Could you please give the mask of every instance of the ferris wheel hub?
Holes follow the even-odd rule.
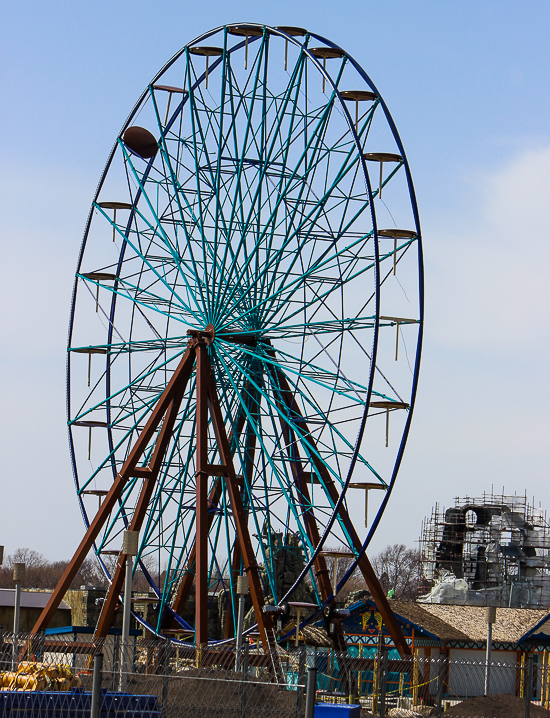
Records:
[[[204,329],[191,329],[187,330],[187,335],[192,337],[206,339],[209,344],[213,343],[215,336],[215,329],[212,324],[208,324]]]

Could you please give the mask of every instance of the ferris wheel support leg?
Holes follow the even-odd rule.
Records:
[[[140,531],[147,512],[149,504],[172,432],[195,359],[194,352],[191,352],[185,363],[186,371],[182,372],[180,379],[172,388],[169,405],[146,473],[144,472],[144,480],[135,510],[130,522],[129,531]],[[121,552],[114,575],[105,600],[95,632],[95,638],[107,636],[108,631],[112,624],[124,578],[127,555]],[[160,422],[162,416],[157,419],[157,427]],[[159,404],[163,403],[161,398]]]
[[[254,460],[256,448],[256,434],[251,425],[248,419],[246,423],[247,427],[245,446],[246,446],[245,457],[246,486],[252,486],[254,467]],[[236,586],[238,578],[241,572],[242,552],[238,538],[234,543],[231,558],[231,575],[232,585]],[[224,625],[224,638],[230,638],[234,633],[235,627],[233,605],[234,592],[229,594],[229,599],[227,603]],[[248,407],[248,412],[256,416],[259,415],[257,391],[248,386],[244,397]],[[244,482],[242,488],[242,495],[244,500]],[[238,432],[241,433],[244,427],[244,423]]]
[[[243,559],[244,567],[250,583],[250,592],[254,608],[257,623],[264,649],[268,651],[273,655],[272,644],[274,639],[273,628],[269,614],[262,613],[264,598],[260,580],[259,569],[255,558],[247,523],[247,517],[245,512],[231,453],[229,441],[226,432],[209,361],[205,361],[205,373],[207,387],[209,408],[219,453],[226,473],[228,491]]]
[[[195,577],[196,561],[196,541],[194,540],[189,553],[189,559],[172,606],[173,612],[179,615],[184,608],[192,588]],[[222,478],[218,476],[208,497],[208,505],[213,508],[217,507],[222,495]],[[177,622],[173,617],[173,613],[166,612],[162,626],[164,628],[178,628]],[[209,529],[213,521],[214,514],[208,514],[209,518]]]
[[[32,630],[33,635],[48,627],[50,621],[67,591],[120,496],[128,479],[134,476],[147,476],[150,471],[149,467],[137,467],[137,463],[145,451],[154,433],[170,406],[176,388],[182,382],[185,388],[195,360],[194,347],[190,345],[181,359],[180,363],[147,422],[137,441],[103,501],[98,511],[76,551]]]
[[[358,563],[361,572],[376,605],[388,629],[390,635],[401,656],[410,655],[410,649],[373,568],[366,554],[362,553]],[[339,511],[339,515],[348,532],[355,550],[359,553],[362,549],[362,544],[355,530],[346,510],[342,505]],[[334,502],[338,501],[338,494],[331,477],[325,466],[314,457],[312,457],[314,464],[321,475]],[[303,430],[307,431],[305,425]],[[308,441],[313,442],[308,437]]]
[[[291,400],[290,389],[283,374],[275,366],[270,366],[269,370],[272,377],[275,401],[280,411],[280,423],[283,436],[286,443],[294,484],[297,488],[297,494],[303,514],[307,535],[312,545],[315,549],[320,544],[320,536],[318,526],[314,514],[309,490],[306,480],[295,434],[283,417],[291,408]],[[333,592],[325,557],[319,554],[315,560],[315,571],[323,603],[327,602]],[[332,619],[336,630],[329,634],[334,650],[346,652],[345,638],[341,622],[337,616]],[[335,604],[335,595],[329,603]],[[297,625],[297,634],[300,629]]]
[[[196,541],[194,540],[190,550],[188,562],[184,572],[184,576],[180,584],[172,606],[173,613],[166,613],[163,622],[163,628],[171,627],[176,629],[178,625],[173,616],[174,613],[180,615],[185,606],[192,588],[195,576],[196,562]],[[209,498],[209,504],[213,507],[217,507],[222,495],[223,488],[221,476],[218,476],[211,491]],[[239,412],[236,424],[235,432],[230,434],[229,442],[232,446],[236,438],[237,442],[245,424],[246,415],[244,410]],[[214,513],[209,514],[209,529],[214,519]]]
[[[200,342],[197,346],[196,412],[196,472],[195,476],[196,490],[195,519],[196,533],[195,543],[196,549],[196,567],[195,588],[196,592],[195,611],[195,644],[197,648],[208,645],[208,572],[209,568],[208,553],[208,540],[209,524],[207,495],[208,477],[208,410],[206,376],[207,348],[205,342]]]
[[[385,623],[397,649],[402,656],[410,655],[410,648],[405,639],[395,616],[366,554],[362,553],[358,563],[359,567],[376,605]],[[315,449],[311,456],[311,460],[322,479],[328,491],[332,501],[336,504],[339,498],[338,493],[331,476],[325,465],[318,459],[316,445],[311,432],[302,416],[301,412],[284,374],[277,369],[277,380],[283,392],[285,402],[292,413],[300,417],[300,429],[307,438],[307,443]],[[341,505],[339,511],[340,518],[347,530],[355,550],[360,553],[362,549],[362,543],[354,528],[345,508]]]
[[[235,630],[235,626],[233,610],[233,602],[231,594],[227,603],[224,627],[224,639],[230,639],[234,634]],[[232,562],[231,569],[233,582],[236,586],[237,577],[240,573],[242,557],[242,553],[240,549],[240,545],[238,539],[233,543],[232,556]]]

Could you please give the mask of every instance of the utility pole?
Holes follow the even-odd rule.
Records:
[[[135,531],[124,531],[122,553],[126,555],[125,566],[125,588],[124,593],[123,616],[122,642],[121,651],[119,691],[125,691],[127,680],[127,674],[129,670],[130,646],[130,628],[131,606],[133,557],[137,555],[139,543],[139,532]]]
[[[237,595],[239,596],[237,629],[236,644],[236,653],[235,668],[236,672],[240,672],[241,662],[241,656],[243,641],[244,620],[245,600],[246,597],[249,593],[249,578],[245,575],[237,576]]]
[[[17,664],[18,642],[18,635],[20,627],[20,613],[21,591],[21,583],[24,582],[26,566],[24,562],[14,562],[13,567],[13,580],[15,584],[14,617],[12,666],[12,670],[15,670]]]
[[[486,655],[485,678],[485,685],[484,694],[485,696],[489,695],[490,685],[490,667],[492,643],[492,626],[496,619],[496,606],[488,606],[486,609],[487,635]]]

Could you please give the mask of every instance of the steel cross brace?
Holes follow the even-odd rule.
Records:
[[[362,553],[358,563],[359,567],[376,605],[401,656],[410,655],[410,649],[404,637],[398,622],[392,610],[366,553]],[[307,436],[307,442],[312,446],[311,459],[325,486],[333,503],[337,503],[339,496],[329,471],[316,454],[316,444],[287,381],[285,375],[276,367],[272,367],[271,371],[276,378],[276,383],[280,388],[280,393],[289,413],[300,418],[300,433]],[[339,515],[351,539],[354,549],[359,553],[362,548],[362,544],[343,505],[340,505]]]
[[[166,388],[163,392],[125,462],[54,591],[32,630],[34,635],[47,626],[121,495],[129,478],[144,478],[137,506],[130,523],[130,530],[140,531],[153,492],[181,402],[195,363],[197,367],[197,529],[196,545],[197,583],[196,617],[197,645],[207,642],[207,606],[208,598],[206,590],[208,563],[204,546],[209,531],[208,502],[205,478],[210,475],[225,477],[245,569],[249,577],[255,614],[264,647],[269,650],[274,636],[270,616],[262,613],[264,602],[258,567],[253,550],[228,440],[218,399],[207,349],[207,342],[199,332],[189,342],[187,349]],[[106,635],[112,621],[124,575],[126,556],[121,553],[96,631],[96,638]],[[218,445],[218,451],[223,463],[217,467],[207,463],[207,414],[210,413]],[[164,417],[163,422],[149,466],[137,466]],[[220,478],[214,486],[210,497],[219,499],[221,492]]]
[[[282,372],[270,364],[268,368],[271,376],[275,399],[280,415],[280,425],[290,461],[291,470],[298,498],[302,511],[307,534],[314,549],[320,544],[320,536],[318,526],[315,518],[308,486],[300,456],[295,434],[284,417],[290,408],[285,400],[287,392],[282,390],[280,379]],[[319,554],[315,560],[315,572],[324,604],[333,593],[325,557]],[[329,634],[334,650],[341,652],[347,652],[344,634],[340,619],[336,615],[332,620],[336,630]],[[329,602],[336,607],[336,596]],[[295,629],[299,633],[299,624]]]

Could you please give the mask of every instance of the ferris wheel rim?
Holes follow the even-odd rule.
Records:
[[[388,502],[402,457],[410,425],[418,381],[418,372],[420,360],[423,307],[423,283],[421,253],[421,238],[416,201],[409,168],[401,141],[382,97],[366,74],[348,53],[344,53],[370,86],[377,93],[387,119],[393,126],[392,132],[396,141],[402,152],[415,220],[417,227],[417,244],[419,251],[419,269],[421,282],[420,291],[421,298],[420,305],[419,339],[417,343],[413,384],[410,407],[406,423],[389,487],[380,510],[360,554],[355,561],[355,566],[364,552]],[[119,137],[129,125],[147,94],[149,87],[159,79],[166,71],[191,45],[202,41],[226,28],[232,26],[223,26],[204,34],[181,49],[157,74],[140,98],[124,124]],[[351,478],[359,450],[371,396],[375,371],[370,370],[368,397],[363,417],[363,421],[354,456],[351,462],[343,488],[340,493],[339,506],[343,503]],[[95,195],[80,252],[78,266],[79,272],[87,240],[92,211],[96,202],[119,143],[115,143],[107,164],[104,170]],[[301,574],[285,597],[290,594],[311,568],[327,537],[336,518],[337,507],[335,507],[330,524],[326,529],[322,540]],[[375,237],[376,235],[376,218],[369,175],[362,159],[364,176],[368,186]],[[376,279],[376,308],[375,317],[376,331],[378,328],[380,312],[379,306],[380,277]],[[75,281],[69,330],[69,347],[74,323],[76,295],[76,279]],[[73,468],[77,490],[79,485],[71,431],[69,426],[70,442]],[[70,355],[68,355],[67,375],[68,405],[70,400]],[[339,47],[315,33],[308,33],[313,37],[331,47]],[[286,37],[283,33],[274,28],[257,25],[267,32]],[[372,357],[373,367],[376,361],[376,344],[378,334],[375,330]],[[90,523],[81,497],[79,497],[85,524]],[[114,315],[116,296],[114,294],[111,309],[111,321]],[[353,123],[348,112],[348,120],[353,132]],[[289,40],[299,46],[299,42],[289,36]],[[242,44],[231,48],[231,53],[243,45]],[[378,243],[374,242],[375,252],[378,253]],[[378,260],[375,266],[375,274],[378,270]],[[314,57],[310,56],[311,60],[318,63]],[[120,265],[123,261],[123,256],[121,252]],[[112,320],[110,330],[112,336]],[[344,102],[342,105],[347,112]],[[332,82],[329,76],[327,81]],[[338,95],[338,89],[334,88]]]

